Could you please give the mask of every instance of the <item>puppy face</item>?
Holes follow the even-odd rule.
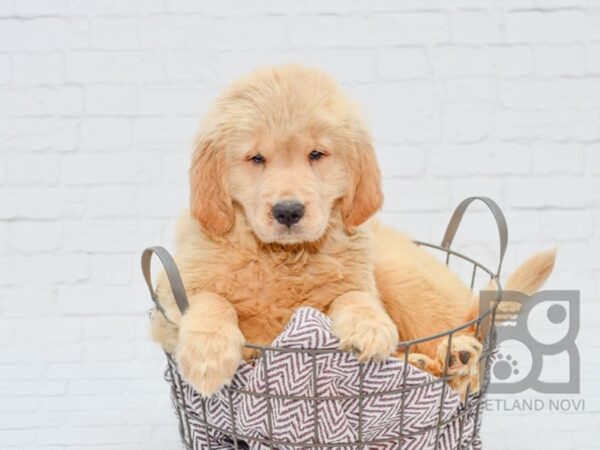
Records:
[[[234,225],[234,207],[240,207],[255,235],[264,243],[294,244],[319,240],[325,232],[334,210],[339,209],[347,229],[368,219],[381,206],[380,176],[370,138],[353,106],[340,91],[332,79],[321,72],[296,66],[284,66],[259,71],[236,83],[219,98],[209,114],[199,137],[190,172],[191,186],[191,211],[207,231],[218,234],[227,233]]]
[[[234,201],[242,206],[247,219],[258,238],[265,243],[291,243],[308,242],[318,240],[326,230],[334,203],[344,195],[348,189],[348,176],[342,155],[337,152],[333,141],[327,136],[312,135],[309,133],[297,132],[279,139],[271,135],[259,136],[255,144],[246,149],[235,150],[231,156],[230,173],[231,194]]]

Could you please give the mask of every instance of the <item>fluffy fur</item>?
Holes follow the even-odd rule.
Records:
[[[174,326],[157,313],[152,320],[153,337],[174,354],[184,376],[201,394],[210,395],[230,380],[242,358],[253,356],[242,348],[243,343],[269,344],[280,332],[298,305],[311,306],[329,314],[343,349],[356,352],[360,360],[383,359],[395,352],[397,341],[427,336],[462,324],[474,314],[474,295],[443,264],[415,245],[407,237],[376,224],[364,223],[381,207],[382,197],[379,171],[370,137],[354,105],[342,94],[333,79],[318,71],[297,66],[266,68],[236,82],[218,98],[201,128],[190,168],[191,197],[190,208],[179,220],[175,255],[191,306],[184,317],[180,317],[163,273],[159,278],[158,295]],[[481,345],[468,335],[455,338],[452,351],[456,361],[467,361],[454,371],[472,379]],[[415,346],[411,361],[433,372],[439,369],[443,342],[430,342]],[[305,207],[304,217],[291,227],[275,221],[270,210],[276,202],[299,200]],[[537,266],[551,267],[547,257],[533,263],[536,282],[527,275],[512,277],[532,289],[545,278]],[[469,361],[459,352],[469,350]]]

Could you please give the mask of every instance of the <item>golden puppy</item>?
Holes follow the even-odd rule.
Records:
[[[473,313],[473,295],[448,269],[399,233],[363,225],[382,205],[380,176],[371,139],[355,107],[339,89],[332,78],[316,70],[295,66],[262,69],[235,83],[219,97],[205,119],[197,141],[190,170],[191,208],[179,220],[175,257],[187,291],[191,308],[181,318],[163,273],[158,282],[158,296],[174,326],[157,313],[152,320],[153,335],[168,352],[173,352],[184,377],[201,393],[209,396],[231,380],[243,356],[243,342],[268,345],[281,331],[298,306],[311,306],[329,314],[343,349],[355,351],[361,360],[386,358],[395,351],[400,336],[403,340],[426,336],[464,323]],[[413,349],[433,359],[438,349],[430,344]]]
[[[392,229],[376,225],[374,229],[374,259],[377,288],[387,311],[398,328],[402,341],[413,340],[441,333],[471,321],[479,316],[479,296],[474,294],[449,268],[428,252],[415,244],[407,237]],[[482,345],[475,337],[475,327],[471,327],[455,333],[448,358],[447,337],[421,342],[410,349],[409,362],[437,376],[442,376],[447,358],[450,364],[446,372],[451,377],[450,384],[457,392],[464,393],[469,383],[471,393],[479,389],[478,368]],[[516,269],[502,286],[505,291],[517,291],[530,295],[536,293],[553,269],[556,253],[554,249],[534,255]],[[501,303],[498,311],[497,322],[507,319],[505,315],[511,306],[513,315],[518,312],[518,305]],[[491,283],[486,289],[496,289],[495,283]]]

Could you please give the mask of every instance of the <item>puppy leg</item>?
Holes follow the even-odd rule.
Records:
[[[464,335],[458,335],[453,338],[450,351],[449,362],[447,373],[449,377],[448,383],[456,392],[460,393],[463,400],[466,394],[467,387],[470,383],[470,392],[477,392],[479,389],[479,362],[483,346],[474,336]],[[440,368],[444,368],[446,365],[448,350],[448,340],[443,340],[438,347],[436,356],[436,360]]]
[[[244,342],[244,338],[238,327],[238,321],[235,309],[227,300],[216,294],[208,292],[201,292],[190,298],[190,308],[181,318],[179,333],[179,341],[175,350],[176,361],[185,379],[202,395],[208,396],[218,391],[232,379],[242,359],[242,346]]]
[[[375,359],[383,360],[390,356],[396,349],[398,341],[398,330],[378,300],[367,292],[352,291],[342,295],[335,299],[330,308],[329,313],[333,323],[333,331],[339,338],[341,342],[340,349],[348,351],[355,351],[360,361]]]

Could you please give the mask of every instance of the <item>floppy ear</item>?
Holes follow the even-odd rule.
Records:
[[[346,228],[350,229],[363,223],[371,217],[381,206],[383,202],[383,195],[381,185],[381,176],[375,153],[368,134],[366,132],[357,140],[355,160],[350,169],[354,176],[349,188],[349,192],[342,202],[342,215]]]
[[[190,214],[201,223],[205,230],[218,235],[224,234],[232,228],[235,218],[231,198],[226,180],[227,170],[224,151],[216,145],[211,139],[200,137],[193,155],[189,174],[190,178]]]

